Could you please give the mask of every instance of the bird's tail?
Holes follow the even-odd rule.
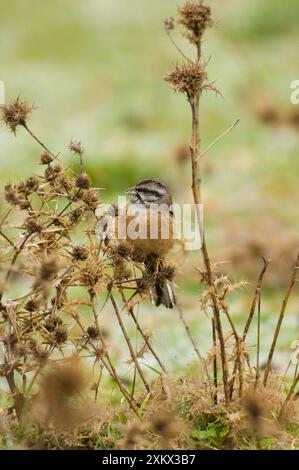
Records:
[[[156,307],[157,306],[163,305],[167,308],[171,309],[175,306],[176,302],[175,296],[174,292],[173,287],[170,281],[164,280],[163,281],[159,280],[155,284],[151,289],[151,293],[152,301]]]
[[[173,308],[176,304],[176,300],[173,286],[172,281],[174,274],[174,267],[169,266],[165,266],[164,259],[152,254],[147,256],[145,263],[146,272],[149,274],[152,280],[150,291],[151,300],[156,307],[162,305],[168,308]]]

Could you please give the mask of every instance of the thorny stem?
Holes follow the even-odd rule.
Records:
[[[176,305],[179,315],[179,317],[191,342],[193,346],[193,348],[200,361],[204,367],[207,377],[210,389],[211,391],[211,381],[209,371],[205,360],[199,350],[197,346],[194,338],[186,321],[182,310],[179,304]]]
[[[122,383],[113,365],[111,360],[106,346],[100,330],[99,331],[100,339],[103,347],[106,352],[105,356],[107,360],[107,363],[102,355],[98,356],[98,355],[95,347],[92,342],[88,339],[89,344],[94,351],[96,356],[97,355],[102,364],[108,372],[111,377],[115,380],[120,390],[123,394],[127,401],[130,407],[137,417],[138,415],[139,417],[137,409],[135,405],[135,399],[131,398],[130,394],[126,388]],[[80,321],[77,315],[74,317],[77,323],[84,335],[87,335],[86,331],[84,327]]]
[[[132,359],[136,367],[148,393],[151,391],[149,386],[145,378],[141,367],[138,361],[137,357],[126,330],[116,303],[112,293],[110,293],[110,298],[119,323],[120,327],[128,346],[130,353]]]
[[[262,257],[263,263],[263,267],[259,276],[256,287],[254,295],[249,314],[248,318],[245,325],[241,339],[241,343],[244,345],[247,335],[255,313],[256,307],[261,290],[262,282],[268,266],[269,261]],[[234,388],[235,376],[237,370],[238,364],[238,358],[236,357],[233,370],[230,386],[230,398],[232,398]]]
[[[224,337],[223,335],[221,319],[216,290],[213,280],[211,265],[206,244],[199,206],[202,204],[201,189],[201,176],[200,165],[198,159],[200,145],[199,136],[199,92],[195,98],[189,100],[192,112],[192,140],[190,150],[192,169],[192,189],[194,201],[196,209],[197,221],[198,221],[202,245],[201,250],[204,263],[207,273],[207,281],[209,288],[215,320],[215,324],[220,345],[220,352],[221,360],[224,391],[226,406],[230,405],[229,404],[228,369],[226,354]]]
[[[260,375],[260,331],[261,311],[261,291],[259,294],[258,305],[258,309],[257,336],[257,343],[256,362],[256,370],[255,387],[257,387],[259,381]]]
[[[222,308],[225,313],[228,320],[230,324],[233,334],[235,338],[236,346],[236,362],[238,371],[239,381],[239,397],[243,396],[242,395],[243,387],[243,374],[241,354],[241,341],[238,333],[232,320],[227,307],[223,301],[220,301],[221,303]]]
[[[28,124],[24,123],[23,126],[26,130],[39,145],[55,159],[57,158],[57,155],[56,155],[47,148],[45,144],[33,133],[27,125]]]
[[[127,307],[129,313],[133,320],[135,324],[137,329],[143,338],[145,342],[145,343],[160,366],[164,373],[167,373],[167,370],[161,361],[159,357],[155,351],[154,350],[149,340],[147,335],[144,333],[138,320],[134,312],[134,308],[129,308]],[[126,305],[127,305],[127,299],[126,299],[122,289],[120,289],[122,298]]]
[[[299,381],[299,373],[296,373],[292,385],[284,402],[281,408],[278,419],[281,420],[283,416],[287,405],[291,399],[297,385]],[[297,372],[297,367],[296,370]]]
[[[218,382],[217,363],[217,343],[216,332],[215,321],[214,316],[211,320],[212,325],[212,329],[213,349],[213,378],[215,391],[214,396],[214,404],[217,405],[218,401],[218,393],[217,395],[218,387]]]
[[[263,385],[266,386],[269,374],[271,369],[272,361],[277,341],[280,331],[281,327],[284,317],[287,305],[293,288],[296,280],[296,276],[299,268],[299,252],[298,254],[294,268],[291,277],[287,290],[285,297],[284,297],[279,316],[271,346],[268,357],[264,376]]]

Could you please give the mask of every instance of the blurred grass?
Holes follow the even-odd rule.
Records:
[[[167,39],[163,27],[163,19],[175,14],[177,2],[154,0],[54,0],[45,3],[34,0],[4,2],[0,0],[1,21],[0,40],[1,78],[6,84],[7,101],[19,95],[37,106],[30,124],[38,136],[75,168],[77,163],[66,147],[72,138],[81,140],[86,149],[85,166],[92,176],[94,185],[105,188],[102,199],[111,200],[139,179],[150,176],[160,178],[168,183],[178,203],[191,200],[189,163],[179,163],[175,157],[178,146],[188,143],[190,132],[190,114],[186,101],[169,90],[162,77],[177,60],[177,53]],[[299,229],[298,206],[298,130],[285,126],[266,126],[257,119],[254,105],[268,98],[282,114],[290,110],[290,83],[298,77],[298,0],[287,0],[275,3],[271,0],[210,0],[217,26],[207,33],[204,49],[205,58],[210,58],[208,69],[210,80],[215,81],[224,98],[205,94],[202,100],[201,123],[203,148],[239,117],[239,126],[211,152],[204,165],[205,220],[209,243],[212,247],[213,258],[220,260],[228,241],[230,246],[239,242],[231,236],[231,225],[237,221],[245,226],[250,222],[257,234],[266,219],[276,220],[283,232],[295,231]],[[38,164],[39,148],[20,130],[17,139],[0,126],[0,183],[20,179],[40,170]],[[194,260],[192,255],[179,279],[182,294],[191,305],[189,318],[196,333],[198,326],[194,304],[198,296],[193,268]],[[273,289],[268,296],[269,307],[265,309],[266,321],[275,321],[280,293]],[[296,323],[297,308],[293,306],[287,337]],[[265,244],[271,244],[276,235],[265,227]],[[252,262],[255,271],[248,279],[253,282],[259,268],[259,258]],[[247,309],[238,310],[237,300],[235,304],[236,314],[243,322]],[[167,333],[162,321],[159,313],[159,328]],[[182,333],[180,328],[173,330],[173,338]],[[287,281],[286,270],[282,276],[282,285]],[[182,42],[187,52],[189,46]]]

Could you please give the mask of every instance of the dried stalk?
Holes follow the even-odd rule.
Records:
[[[258,308],[257,327],[257,343],[256,362],[256,370],[255,385],[255,389],[257,386],[259,381],[260,375],[260,334],[261,314],[261,291],[259,294],[258,304]]]
[[[199,100],[200,96],[199,92],[194,99],[190,102],[192,113],[192,140],[190,150],[192,169],[192,189],[194,201],[196,207],[197,221],[198,221],[202,245],[201,250],[203,259],[207,274],[207,279],[215,320],[215,324],[218,336],[220,347],[220,353],[222,368],[223,385],[226,404],[228,406],[230,401],[229,392],[229,385],[228,383],[229,377],[224,338],[222,327],[221,319],[216,290],[213,280],[212,271],[204,234],[199,207],[202,203],[201,192],[201,172],[198,157],[200,153],[199,150]]]
[[[132,359],[144,384],[146,389],[147,389],[148,393],[150,393],[150,387],[146,380],[141,367],[139,363],[133,347],[122,320],[121,316],[114,298],[111,292],[110,294],[110,298],[119,323],[120,327],[128,346],[130,353]]]
[[[269,374],[271,370],[272,361],[274,353],[281,327],[284,317],[287,305],[295,283],[296,279],[297,272],[299,268],[299,252],[298,254],[294,268],[291,277],[287,290],[286,294],[283,300],[278,320],[274,334],[268,357],[264,376],[263,385],[266,386]]]
[[[141,335],[145,342],[145,343],[158,363],[165,374],[167,374],[167,370],[165,366],[163,364],[161,360],[153,348],[147,336],[142,329],[142,328],[134,312],[134,308],[129,308],[127,307],[129,313],[133,320],[135,324],[137,329]],[[122,289],[120,290],[122,298],[126,306],[128,305],[128,304]]]
[[[214,404],[217,405],[218,401],[218,393],[217,395],[218,387],[218,383],[217,364],[217,339],[216,334],[215,319],[213,318],[211,319],[212,329],[213,351],[213,375],[215,392],[214,395]]]
[[[262,258],[263,262],[263,267],[259,276],[256,287],[253,299],[248,318],[245,325],[242,336],[241,341],[244,344],[255,312],[262,285],[262,282],[268,266],[268,261],[264,258]],[[230,384],[230,397],[232,398],[234,387],[235,378],[238,366],[238,358],[236,357],[234,364],[232,376]],[[240,346],[241,348],[241,343]]]
[[[288,404],[292,397],[296,387],[299,382],[299,373],[295,374],[294,379],[292,385],[284,402],[281,408],[278,418],[280,420],[283,418],[285,410]],[[298,366],[296,369],[297,372],[298,368]]]
[[[211,380],[209,372],[206,361],[205,360],[199,350],[197,346],[194,338],[186,321],[182,310],[179,304],[176,305],[179,315],[179,317],[184,327],[188,337],[198,358],[204,367],[208,382],[210,390],[210,392],[212,388],[211,385]]]

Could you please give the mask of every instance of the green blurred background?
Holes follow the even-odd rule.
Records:
[[[76,162],[66,147],[71,139],[80,139],[86,149],[85,166],[92,177],[94,186],[104,187],[103,199],[110,201],[139,179],[150,176],[163,179],[172,190],[175,202],[191,202],[190,168],[186,149],[190,135],[190,112],[185,98],[174,95],[162,78],[177,61],[178,55],[165,34],[163,24],[164,18],[175,15],[179,0],[53,0],[46,2],[34,0],[0,0],[1,21],[0,38],[0,78],[6,85],[6,102],[19,95],[38,108],[33,114],[30,125],[35,132],[55,152],[60,152],[63,160],[73,166]],[[215,82],[223,97],[204,93],[201,108],[201,135],[203,149],[239,117],[240,124],[208,154],[203,166],[204,214],[208,242],[213,261],[230,261],[222,267],[236,279],[246,279],[252,284],[258,275],[262,255],[273,258],[267,281],[267,294],[264,299],[263,334],[265,344],[269,343],[279,308],[281,296],[298,249],[299,107],[290,104],[291,82],[299,77],[298,33],[299,19],[298,0],[273,1],[265,0],[210,0],[216,27],[207,32],[203,49],[210,80]],[[20,130],[16,138],[0,125],[0,184],[10,180],[17,181],[41,169],[38,165],[39,147]],[[178,289],[196,336],[205,343],[203,332],[210,327],[198,310],[198,280],[194,274],[195,256],[191,255],[181,266],[177,282]],[[296,297],[291,304],[281,348],[286,348],[298,332],[298,288]],[[233,297],[233,308],[236,319],[243,322],[247,313],[253,286],[249,284],[248,288]],[[185,361],[186,341],[177,341],[182,334],[181,327],[173,325],[168,355]],[[161,345],[169,326],[169,312],[161,310],[159,316],[148,320],[152,327],[158,328]],[[190,46],[178,37],[178,41],[186,53],[191,53]],[[203,326],[198,321],[198,314],[202,317]]]

